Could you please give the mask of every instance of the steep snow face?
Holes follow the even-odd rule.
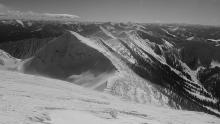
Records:
[[[31,75],[28,75],[10,71],[0,71],[0,77],[1,81],[0,86],[0,123],[9,124],[43,124],[47,123],[54,124],[95,124],[99,123],[106,124],[121,124],[125,123],[140,124],[148,123],[159,124],[181,124],[185,123],[189,124],[193,124],[197,123],[202,124],[212,123],[215,124],[219,124],[220,120],[219,118],[200,112],[186,111],[164,108],[156,106],[134,103],[129,102],[112,96],[105,93],[96,92],[89,89],[86,89],[68,82]]]

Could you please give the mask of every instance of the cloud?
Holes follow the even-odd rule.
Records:
[[[5,6],[5,5],[0,3],[0,11],[1,13],[6,12],[10,10],[9,7]]]
[[[22,12],[18,10],[14,10],[0,3],[0,14],[1,18],[18,19],[24,19],[41,20],[70,20],[79,18],[79,16],[75,15],[67,14],[63,14],[47,13],[37,13],[32,11]]]

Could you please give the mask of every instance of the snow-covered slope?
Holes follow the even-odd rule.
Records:
[[[6,52],[2,50],[0,50],[0,69],[6,69],[17,70],[17,67],[21,64],[21,60],[17,59],[13,57],[9,54]]]
[[[157,124],[181,124],[185,123],[190,124],[206,124],[211,123],[216,124],[220,124],[220,119],[216,117],[204,113],[188,111],[183,111],[165,108],[149,105],[133,103],[117,98],[107,94],[94,91],[63,81],[46,78],[37,76],[29,75],[8,71],[0,71],[0,123],[5,124],[74,124],[112,124],[122,124],[126,123],[139,124],[144,124],[148,123]]]

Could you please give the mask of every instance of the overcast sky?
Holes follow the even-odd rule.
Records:
[[[108,21],[125,22],[129,21],[134,22],[141,22],[146,23],[151,22],[174,23],[172,22],[181,23],[206,24],[215,25],[220,25],[220,0],[0,0],[0,11],[2,12],[7,9],[16,10],[22,11],[20,12],[31,11],[41,13],[53,13],[64,14],[62,13],[69,14],[78,15],[80,18],[80,20],[89,21]]]

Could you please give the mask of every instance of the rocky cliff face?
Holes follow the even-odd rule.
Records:
[[[107,92],[141,103],[148,103],[181,109],[201,111],[217,115],[220,113],[219,104],[219,81],[220,67],[218,63],[220,62],[220,44],[218,40],[220,37],[219,32],[220,28],[216,27],[195,25],[187,25],[169,24],[171,25],[149,24],[121,23],[81,23],[71,22],[67,23],[53,22],[24,21],[24,26],[19,26],[16,22],[4,24],[9,21],[3,21],[0,25],[4,27],[17,28],[21,31],[15,33],[17,38],[14,38],[14,32],[10,33],[11,30],[2,31],[3,34],[12,34],[8,36],[0,36],[1,41],[0,48],[21,59],[28,59],[23,66],[24,71],[27,73],[42,75],[69,81],[87,87]],[[35,37],[36,41],[30,41],[30,39]],[[40,29],[36,31],[36,27]],[[31,35],[26,35],[27,32]]]

